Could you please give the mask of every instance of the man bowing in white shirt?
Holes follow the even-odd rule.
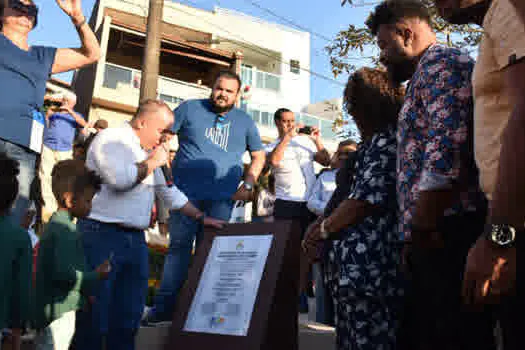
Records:
[[[102,350],[102,338],[106,343],[105,348],[115,350],[134,350],[135,337],[146,301],[149,271],[147,246],[145,241],[144,230],[149,226],[155,195],[159,196],[165,205],[172,210],[179,210],[184,214],[206,226],[221,228],[225,222],[207,217],[190,203],[185,195],[175,186],[168,186],[160,168],[169,162],[168,146],[161,143],[161,139],[170,129],[174,122],[174,114],[164,102],[155,100],[147,100],[141,103],[130,123],[118,128],[112,128],[102,131],[93,142],[87,154],[86,166],[97,173],[103,180],[101,191],[95,196],[90,217],[78,222],[79,231],[83,233],[83,243],[88,266],[94,266],[109,258],[112,260],[112,271],[108,280],[91,293],[97,301],[86,311],[79,312],[75,336],[73,341],[77,349]]]

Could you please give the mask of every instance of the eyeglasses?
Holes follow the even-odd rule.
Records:
[[[222,129],[225,125],[226,121],[226,117],[222,115],[218,114],[216,115],[215,124],[215,129]]]
[[[32,27],[36,27],[39,9],[38,8],[35,4],[26,4],[22,2],[19,0],[9,0],[8,5],[8,7],[12,9],[17,11],[22,12],[28,16],[34,18],[34,26]]]

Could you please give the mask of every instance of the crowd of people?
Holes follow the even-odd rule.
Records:
[[[476,62],[465,52],[438,43],[428,8],[420,0],[385,0],[376,6],[365,23],[377,42],[382,67],[361,68],[350,75],[343,94],[344,108],[357,124],[361,141],[343,140],[333,155],[325,148],[318,128],[296,123],[294,112],[283,107],[273,114],[278,138],[264,146],[253,118],[236,106],[242,89],[241,78],[230,70],[218,73],[208,99],[187,100],[173,111],[162,100],[142,100],[129,123],[111,128],[103,118],[91,123],[74,110],[77,97],[72,93],[45,96],[45,84],[50,74],[76,69],[96,62],[101,52],[97,40],[84,18],[80,0],[56,0],[77,30],[82,46],[72,50],[28,45],[28,34],[37,25],[38,9],[32,0],[0,0],[0,121],[0,255],[0,329],[8,329],[13,349],[19,349],[22,332],[34,329],[36,349],[134,349],[139,326],[153,326],[172,319],[179,293],[187,277],[193,249],[203,240],[204,226],[220,229],[230,220],[235,202],[255,201],[254,221],[293,220],[302,232],[300,271],[290,285],[298,290],[297,313],[308,312],[308,294],[316,294],[316,321],[335,326],[337,350],[518,349],[516,251],[523,248],[518,237],[525,233],[525,102],[521,96],[525,82],[525,8],[515,0],[434,0],[440,15],[452,24],[476,23],[485,29]],[[148,280],[148,252],[144,233],[156,218],[170,240],[162,277],[152,308],[145,308]],[[40,219],[38,250],[33,249],[28,231]],[[167,141],[177,135],[179,148],[174,156]],[[290,321],[290,332],[298,332],[295,318]],[[248,151],[252,163],[243,165],[243,155]],[[326,167],[316,174],[316,167]]]

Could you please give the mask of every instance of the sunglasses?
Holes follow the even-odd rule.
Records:
[[[218,114],[216,115],[215,124],[215,129],[222,129],[225,125],[226,121],[226,117],[222,115]]]
[[[35,4],[25,4],[19,0],[9,0],[8,3],[8,7],[12,9],[23,13],[30,17],[34,18],[34,23],[33,27],[36,27],[37,23],[38,13],[39,9],[38,8]]]

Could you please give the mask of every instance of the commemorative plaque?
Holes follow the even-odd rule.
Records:
[[[191,266],[188,279],[181,291],[174,315],[172,329],[166,349],[202,349],[206,348],[234,350],[276,350],[280,349],[293,350],[297,349],[297,318],[299,263],[300,235],[297,225],[287,221],[271,223],[232,224],[220,231],[207,231]]]
[[[246,336],[252,315],[255,301],[273,237],[272,235],[263,235],[259,236],[215,236],[206,263],[183,330],[189,332],[196,332],[240,336]]]

